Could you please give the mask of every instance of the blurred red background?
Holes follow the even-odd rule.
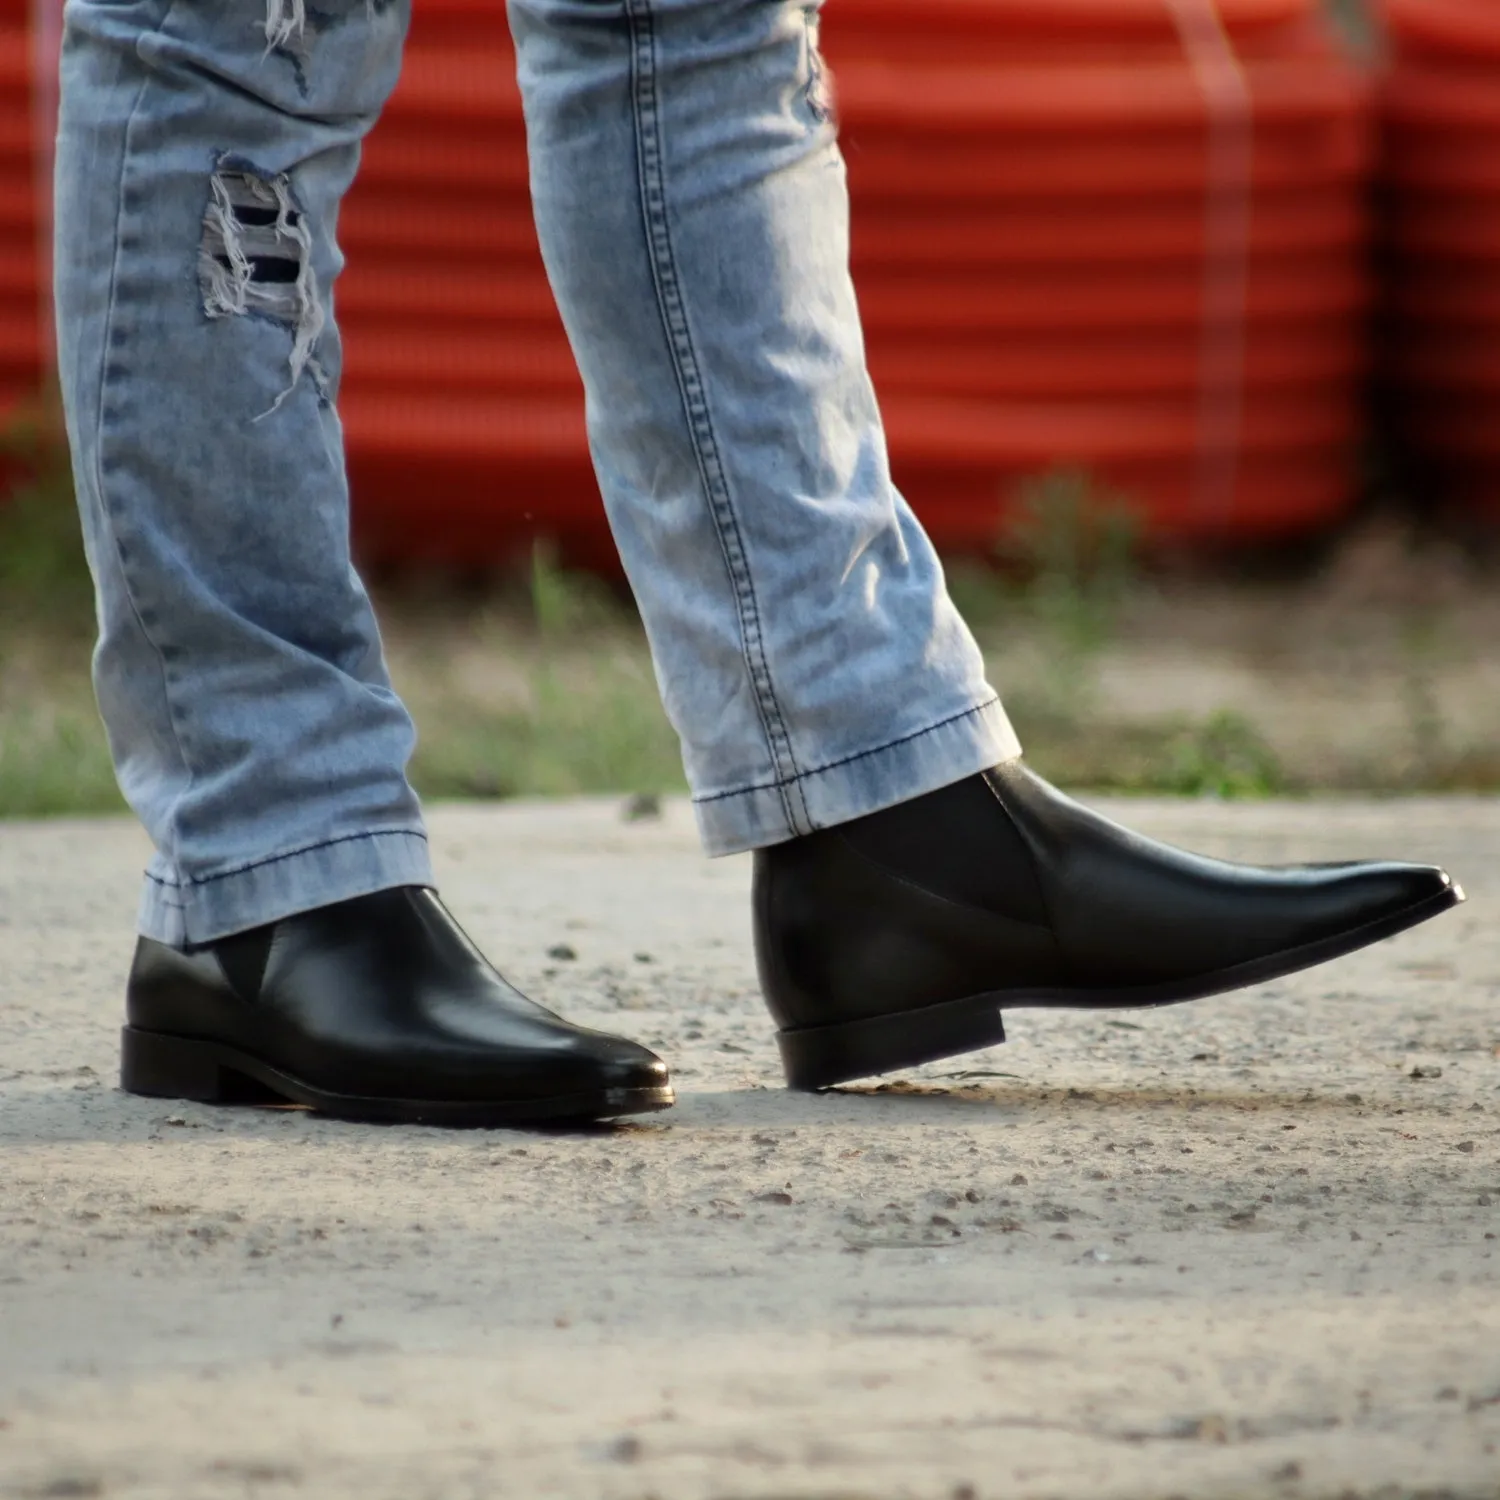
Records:
[[[854,270],[898,480],[943,547],[987,548],[1022,478],[1059,466],[1083,469],[1128,498],[1153,534],[1193,541],[1288,535],[1331,527],[1358,498],[1360,448],[1370,429],[1370,333],[1378,325],[1385,421],[1420,482],[1500,517],[1500,12],[1471,0],[1390,0],[1391,56],[1380,69],[1355,59],[1310,0],[830,0],[823,19],[854,203]],[[339,227],[349,266],[336,291],[348,359],[342,401],[361,549],[372,560],[494,561],[547,534],[576,558],[606,561],[611,552],[583,435],[581,390],[541,265],[530,217],[524,131],[501,0],[418,0],[402,83],[372,138]],[[38,169],[51,45],[22,0],[0,0],[0,410],[35,391],[43,368],[45,195]],[[1379,184],[1382,232],[1371,229],[1372,186]]]

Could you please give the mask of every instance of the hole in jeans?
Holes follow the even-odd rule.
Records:
[[[210,197],[203,217],[199,259],[199,278],[203,309],[208,318],[259,317],[279,323],[291,331],[290,381],[269,409],[274,412],[294,389],[306,369],[317,375],[312,352],[327,320],[312,264],[311,237],[287,173],[266,173],[237,157],[223,156],[210,179]]]
[[[805,91],[806,102],[811,113],[821,123],[832,123],[836,112],[833,79],[822,55],[820,43],[820,16],[815,6],[804,9],[806,40],[808,81]]]

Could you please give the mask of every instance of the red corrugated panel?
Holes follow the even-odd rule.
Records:
[[[824,12],[824,45],[834,68],[854,206],[854,269],[898,479],[943,544],[984,546],[1017,479],[1053,464],[1083,464],[1134,493],[1157,531],[1184,536],[1267,535],[1326,525],[1350,503],[1367,303],[1363,194],[1372,151],[1370,85],[1331,43],[1304,0],[890,0],[838,0]],[[417,7],[404,80],[372,140],[342,223],[350,265],[338,297],[348,340],[344,412],[360,520],[374,548],[392,555],[501,553],[527,533],[551,531],[603,550],[603,520],[589,468],[579,388],[530,229],[524,139],[510,45],[492,0],[430,0]]]
[[[1417,481],[1430,493],[1500,521],[1500,276],[1500,8],[1467,0],[1389,0],[1390,62],[1381,93],[1386,262],[1382,363],[1393,422]]]
[[[31,51],[27,4],[11,0],[0,3],[0,425],[20,402],[35,396],[41,378],[40,251],[35,126],[30,85]],[[0,498],[4,492],[6,475],[0,471]]]

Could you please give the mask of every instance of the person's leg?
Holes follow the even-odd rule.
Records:
[[[587,388],[590,437],[610,522],[649,634],[668,713],[679,734],[707,850],[723,854],[809,833],[957,780],[1020,753],[972,638],[951,604],[930,541],[892,483],[848,266],[849,202],[817,46],[814,5],[703,0],[510,0],[528,130],[534,204],[544,257]]]
[[[756,942],[762,980],[793,1085],[817,1087],[1001,1041],[1003,1007],[1148,1005],[1187,999],[1286,973],[1411,926],[1463,899],[1442,871],[1393,863],[1274,871],[1226,865],[1150,843],[1078,807],[1028,771],[922,530],[891,482],[848,269],[848,203],[815,36],[817,0],[510,0],[532,158],[533,193],[543,252],[585,382],[594,457],[612,526],[642,610],[709,852],[756,849]]]
[[[329,299],[341,261],[334,236],[338,203],[355,170],[361,140],[396,80],[407,17],[407,0],[332,0],[299,24],[290,0],[226,0],[207,6],[173,0],[69,0],[65,14],[56,204],[56,288],[61,384],[100,618],[95,680],[123,791],[157,846],[142,901],[142,933],[164,942],[206,941],[348,896],[431,879],[421,812],[404,774],[414,731],[387,678],[374,618],[350,557],[342,440],[334,405],[341,355]]]
[[[65,18],[57,179],[56,288],[61,380],[100,622],[96,683],[122,787],[156,843],[128,989],[121,1083],[135,1093],[224,1102],[270,1094],[355,1118],[475,1124],[635,1113],[672,1102],[663,1064],[635,1043],[572,1026],[510,988],[460,932],[434,895],[420,810],[405,775],[413,729],[387,678],[370,604],[351,564],[342,438],[334,406],[341,358],[330,298],[339,267],[336,216],[365,135],[397,78],[408,0],[69,0]]]

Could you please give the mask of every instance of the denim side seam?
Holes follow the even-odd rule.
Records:
[[[106,494],[104,449],[108,440],[108,390],[121,374],[115,355],[120,263],[124,246],[126,218],[136,219],[139,213],[126,181],[135,154],[130,142],[150,84],[150,77],[143,77],[124,127],[118,191],[119,206],[103,336],[103,348],[96,403],[96,430],[98,435],[93,454],[93,470],[101,517],[106,524],[120,571],[124,597],[145,642],[149,645],[160,666],[162,701],[178,759],[188,781],[184,793],[192,784],[195,776],[175,707],[172,675],[165,650],[151,629],[138,599],[139,590],[132,580],[132,570],[118,523],[118,513]],[[159,34],[176,8],[177,0],[166,0],[151,31]]]
[[[667,212],[658,99],[655,31],[650,0],[623,0],[631,37],[631,99],[636,130],[638,183],[652,275],[691,442],[712,521],[734,591],[743,652],[761,725],[777,776],[775,784],[789,829],[795,834],[812,832],[813,824],[800,786],[801,780],[785,719],[772,682],[754,585],[711,414],[696,348],[691,334]]]

